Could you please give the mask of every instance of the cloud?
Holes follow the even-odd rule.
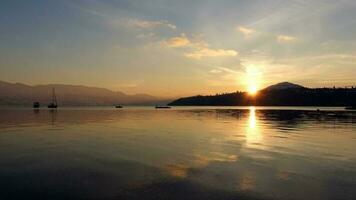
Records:
[[[211,72],[209,73],[217,74],[222,72],[222,71],[217,69],[213,69],[209,71]]]
[[[356,55],[350,54],[325,54],[327,55],[323,55],[308,57],[311,59],[343,59],[356,60]]]
[[[160,27],[165,27],[170,29],[175,30],[177,29],[176,25],[173,24],[166,20],[159,20],[155,21],[151,20],[135,19],[123,17],[115,17],[115,15],[111,15],[106,12],[104,11],[106,10],[100,10],[88,8],[84,6],[80,6],[76,5],[71,5],[74,6],[82,12],[98,17],[99,17],[106,20],[108,24],[115,26],[120,25],[138,27],[136,28],[147,29],[152,29]]]
[[[142,33],[138,35],[137,34],[137,38],[142,39],[152,38],[156,36],[156,33],[152,32],[148,32],[150,33]]]
[[[214,87],[220,87],[233,86],[233,88],[234,88],[240,84],[241,88],[245,86],[240,83],[241,77],[243,77],[244,73],[241,68],[241,66],[229,67],[225,67],[217,66],[210,70],[209,73],[211,75],[208,75],[207,84]]]
[[[214,49],[210,48],[208,43],[202,40],[198,40],[190,39],[183,33],[181,36],[177,37],[173,37],[167,40],[162,42],[165,45],[171,48],[174,48],[189,47],[189,52],[185,53],[184,56],[188,58],[196,59],[200,59],[204,57],[216,57],[233,56],[237,56],[238,52],[234,50],[228,49]]]
[[[291,43],[296,41],[298,39],[295,37],[284,35],[277,35],[277,41],[280,43]]]
[[[177,37],[173,37],[166,41],[163,42],[167,45],[167,46],[175,48],[184,47],[192,45],[191,41],[185,36],[185,34],[180,35],[182,36]]]
[[[216,67],[216,68],[209,71],[211,73],[216,74],[221,73],[236,74],[240,74],[241,72],[225,67]]]
[[[247,28],[247,27],[240,26],[236,28],[236,30],[243,34],[245,38],[249,38],[250,36],[256,32],[254,29]]]
[[[136,19],[130,19],[129,22],[130,25],[140,28],[145,29],[153,29],[159,27],[166,27],[170,29],[175,30],[176,28],[177,27],[173,24],[172,24],[165,20],[155,21],[142,20]]]
[[[225,72],[233,74],[239,74],[240,72],[235,70],[229,69],[231,68],[223,67],[219,67],[219,69]]]
[[[233,56],[237,56],[238,54],[238,52],[234,50],[216,49],[204,48],[202,49],[201,49],[188,53],[185,54],[186,57],[196,59],[200,59],[204,57],[220,57]]]

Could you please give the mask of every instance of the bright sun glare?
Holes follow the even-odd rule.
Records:
[[[256,94],[258,90],[256,86],[257,85],[252,85],[254,84],[250,85],[249,84],[248,93],[251,95],[255,95]]]
[[[257,94],[261,79],[261,74],[259,70],[256,66],[251,65],[246,68],[246,80],[247,90],[250,95],[255,95]]]

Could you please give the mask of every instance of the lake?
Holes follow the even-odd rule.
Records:
[[[314,199],[319,200],[334,199],[356,199],[356,112],[345,111],[341,108],[321,108],[319,112],[312,107],[185,107],[159,111],[149,107],[133,107],[118,109],[97,107],[95,108],[65,108],[52,111],[45,109],[38,110],[6,108],[0,109],[0,200],[13,199],[247,199],[278,199],[285,200]]]

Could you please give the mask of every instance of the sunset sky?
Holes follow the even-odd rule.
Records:
[[[210,94],[255,88],[259,89],[278,82],[288,81],[312,87],[356,85],[356,0],[184,0],[63,0],[59,1],[45,0],[20,1],[16,0],[2,0],[0,6],[0,81],[19,82],[33,85],[53,83],[74,84],[102,87],[131,94],[140,93],[169,97],[198,94]]]

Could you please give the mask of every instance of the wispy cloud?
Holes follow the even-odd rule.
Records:
[[[82,12],[88,14],[99,17],[105,20],[108,24],[115,25],[126,25],[133,26],[138,28],[147,29],[152,29],[160,27],[165,27],[174,30],[177,28],[174,24],[166,20],[154,20],[136,19],[123,17],[119,17],[115,15],[109,14],[105,11],[98,9],[89,8],[85,6],[82,6],[74,4],[70,4],[70,6],[72,6],[78,9]]]
[[[253,29],[247,28],[248,27],[238,26],[236,29],[237,31],[243,34],[245,38],[249,38],[250,37],[255,33],[257,32]]]
[[[200,59],[204,57],[220,57],[233,56],[237,56],[238,54],[238,52],[234,50],[217,49],[203,48],[205,49],[201,49],[188,53],[185,54],[186,57],[196,59]]]
[[[187,38],[185,34],[180,35],[182,36],[177,37],[173,37],[164,42],[167,46],[175,48],[182,47],[184,47],[192,45],[191,41]]]
[[[219,66],[215,67],[209,71],[209,74],[207,80],[207,84],[212,87],[222,87],[231,86],[235,88],[238,85],[243,86],[239,81],[243,75],[244,72],[242,71],[241,66],[227,67]],[[234,89],[231,91],[236,90]]]
[[[230,75],[235,76],[243,73],[243,72],[236,70],[231,69],[226,67],[216,67],[216,68],[209,71],[210,73],[215,74],[224,74],[226,77],[226,75]]]
[[[352,54],[324,54],[326,55],[313,56],[308,58],[315,59],[343,59],[356,60],[356,55]]]
[[[208,43],[203,40],[190,39],[183,33],[181,36],[177,37],[173,37],[167,40],[162,42],[164,44],[169,47],[174,48],[189,47],[189,52],[184,53],[184,56],[188,58],[197,59],[201,59],[205,57],[220,57],[233,56],[237,56],[238,52],[234,50],[230,49],[216,49],[210,48]]]
[[[222,71],[218,69],[213,69],[209,71],[210,73],[215,74],[221,73]]]
[[[129,19],[128,21],[129,25],[131,25],[139,28],[146,29],[153,29],[159,27],[166,27],[170,29],[175,30],[177,28],[174,24],[170,23],[166,20],[154,21],[145,20],[135,19]]]
[[[291,43],[296,41],[297,39],[296,37],[285,35],[277,35],[277,41],[280,43]]]

